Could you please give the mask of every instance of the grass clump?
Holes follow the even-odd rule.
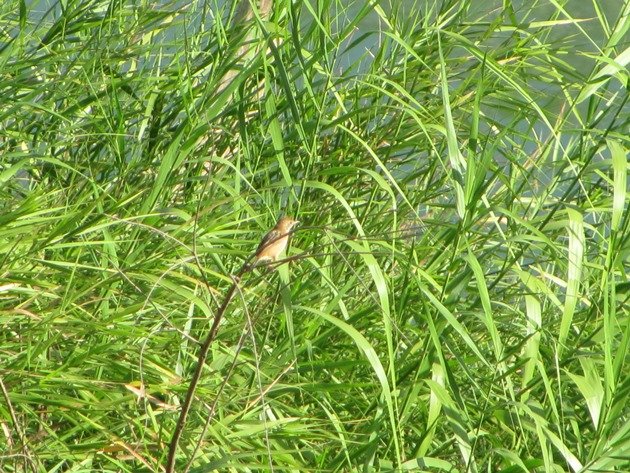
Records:
[[[630,467],[628,386],[630,220],[628,216],[628,2],[551,2],[478,4],[472,1],[310,2],[116,2],[6,2],[0,8],[0,465],[1,471],[164,471],[171,439],[202,342],[233,283],[233,298],[218,326],[177,451],[175,471],[627,471]],[[233,278],[281,213],[302,220],[283,265]]]

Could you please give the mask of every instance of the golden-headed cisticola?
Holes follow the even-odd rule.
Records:
[[[253,258],[253,262],[249,266],[250,268],[262,264],[275,262],[286,248],[288,244],[289,237],[293,228],[300,222],[284,215],[277,223],[263,238],[258,247]]]

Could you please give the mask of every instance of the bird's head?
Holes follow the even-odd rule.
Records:
[[[286,216],[284,216],[279,220],[277,224],[277,228],[284,232],[289,232],[294,227],[300,223],[298,220],[295,220],[290,217]]]

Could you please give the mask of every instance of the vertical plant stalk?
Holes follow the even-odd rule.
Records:
[[[253,269],[253,266],[248,263],[257,255],[254,254],[245,261],[236,274],[231,276],[233,281],[231,285],[215,315],[210,331],[207,336],[200,349],[196,366],[189,385],[184,402],[183,402],[178,420],[170,442],[165,471],[167,473],[173,473],[175,464],[175,459],[178,445],[189,413],[196,388],[198,384],[206,362],[209,349],[216,337],[220,323],[237,289],[242,276]],[[267,246],[271,245],[278,240],[287,237],[287,234],[281,234],[277,237],[267,242]],[[283,264],[292,259],[290,257],[282,260],[273,261],[278,264]],[[201,274],[203,275],[203,270],[196,259]],[[204,277],[204,282],[209,287]]]
[[[17,415],[12,405],[9,394],[1,377],[0,378],[0,390],[3,396],[12,421],[20,443],[24,459],[24,471],[27,471],[26,463],[28,464],[32,471],[36,471],[36,467],[34,463],[28,448],[28,441],[23,430],[20,426]],[[11,446],[11,436],[7,436],[7,444],[8,450]]]
[[[241,0],[231,24],[230,29],[234,32],[242,31],[246,33],[237,41],[243,44],[238,49],[237,56],[238,60],[234,67],[228,70],[219,81],[215,95],[218,95],[225,90],[238,74],[241,67],[246,61],[248,57],[254,56],[259,47],[252,44],[256,30],[254,22],[256,17],[252,3],[256,0]],[[272,0],[258,0],[257,8],[259,17],[264,20],[269,17],[273,4]]]
[[[216,337],[220,323],[236,291],[240,278],[248,269],[244,264],[233,278],[233,282],[225,296],[221,305],[215,315],[211,329],[201,347],[199,353],[197,363],[188,388],[185,399],[182,405],[179,418],[172,436],[169,448],[165,473],[173,473],[174,469],[177,449],[192,403],[194,397],[194,393],[198,384],[206,362],[209,349],[211,345]]]

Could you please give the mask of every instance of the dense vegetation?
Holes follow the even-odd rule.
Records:
[[[575,9],[576,1],[476,2],[469,0],[365,1],[315,0],[240,2],[201,1],[10,0],[0,8],[0,472],[161,472],[202,342],[231,286],[237,285],[213,341],[177,451],[176,471],[439,471],[567,472],[630,471],[630,220],[628,199],[630,0],[588,2],[585,17]],[[282,213],[302,220],[283,264],[232,278]]]

